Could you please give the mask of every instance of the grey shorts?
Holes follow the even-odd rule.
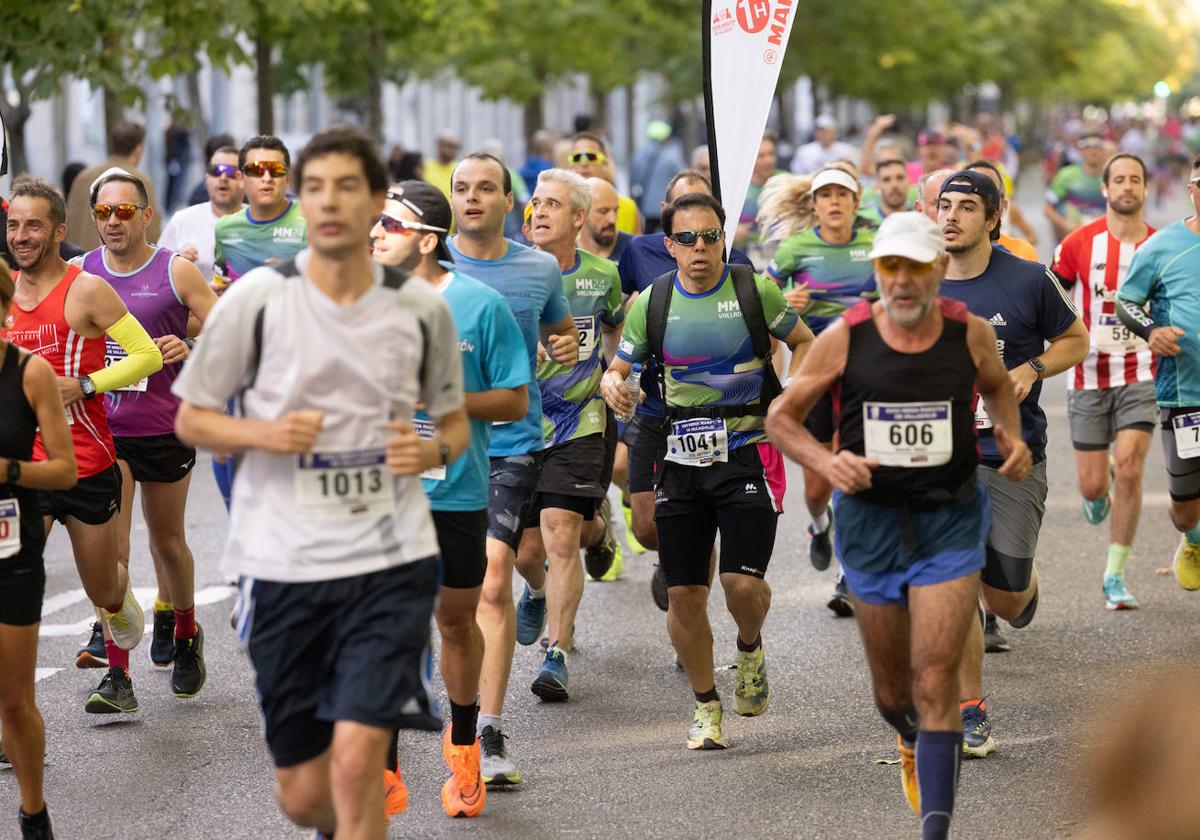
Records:
[[[996,468],[980,465],[977,473],[979,482],[987,488],[991,506],[991,526],[987,541],[987,562],[982,577],[984,582],[996,588],[1012,591],[1003,581],[1014,578],[1013,569],[1005,567],[1020,564],[1023,568],[1015,577],[1027,579],[1033,565],[1048,492],[1047,467],[1045,460],[1034,465],[1028,477],[1023,482],[1015,482],[1000,476]]]
[[[1106,450],[1114,442],[1118,432],[1127,429],[1135,429],[1152,434],[1158,412],[1154,382],[1141,382],[1105,389],[1067,390],[1068,415],[1071,437],[1075,449],[1081,451]]]
[[[1161,413],[1162,442],[1168,476],[1168,486],[1171,497],[1174,501],[1183,502],[1200,499],[1200,457],[1184,459],[1179,456],[1172,418],[1179,415],[1200,412],[1200,408],[1162,408]]]
[[[522,534],[531,509],[541,474],[543,453],[539,451],[523,455],[490,458],[487,537],[502,541],[515,551],[519,546]]]

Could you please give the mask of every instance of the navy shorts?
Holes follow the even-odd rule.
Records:
[[[490,458],[488,516],[487,537],[501,541],[516,551],[519,547],[523,531],[528,521],[540,480],[544,453],[539,451],[524,455],[508,456],[495,456]]]
[[[949,503],[927,510],[914,510],[908,513],[916,543],[911,551],[903,545],[901,518],[906,513],[902,508],[873,504],[835,490],[833,501],[835,521],[835,548],[851,592],[864,603],[877,605],[900,604],[907,606],[907,591],[910,586],[936,584],[960,578],[982,569],[986,560],[986,541],[990,526],[990,504],[986,489],[980,485],[976,498],[960,503]]]
[[[316,582],[290,583],[241,578],[237,612],[238,631],[255,670],[255,683],[268,747],[277,768],[294,766],[318,757],[331,745],[335,721],[345,720],[389,730],[408,728],[438,730],[442,724],[432,712],[429,688],[431,658],[428,654],[431,619],[437,590],[439,569],[436,556],[369,574]]]

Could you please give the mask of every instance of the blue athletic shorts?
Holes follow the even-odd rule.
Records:
[[[975,498],[965,502],[945,504],[929,510],[913,510],[908,513],[917,545],[912,551],[903,545],[901,519],[904,509],[866,502],[840,492],[834,492],[835,548],[851,592],[866,604],[906,604],[909,586],[935,584],[963,577],[984,568],[986,557],[986,540],[990,527],[990,507],[986,489],[980,485]]]

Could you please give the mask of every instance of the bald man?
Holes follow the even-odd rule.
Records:
[[[914,211],[922,213],[937,223],[938,211],[938,198],[942,186],[949,177],[954,174],[955,170],[945,168],[921,175],[917,183],[918,191],[917,199],[914,204]]]
[[[577,237],[577,247],[615,263],[619,261],[628,243],[633,237],[628,233],[617,230],[616,222],[618,209],[619,195],[611,184],[603,178],[591,177],[586,179],[590,189],[592,198],[591,208],[585,219],[584,226]]]

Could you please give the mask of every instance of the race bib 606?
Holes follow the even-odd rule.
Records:
[[[882,466],[914,467],[930,467],[948,463],[953,453],[953,439],[951,402],[947,401],[894,403],[866,402],[863,406],[863,426],[866,458],[877,459]]]

